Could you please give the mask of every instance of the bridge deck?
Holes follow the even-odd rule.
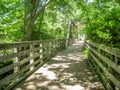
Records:
[[[83,43],[81,42],[78,43],[71,46],[67,49],[58,54],[54,57],[48,62],[34,73],[24,81],[16,86],[14,89],[15,90],[103,90],[103,87],[101,83],[97,81],[96,81],[95,77],[89,69],[88,66],[86,58],[83,54],[82,51],[82,47]]]

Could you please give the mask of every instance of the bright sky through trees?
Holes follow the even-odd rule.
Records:
[[[95,0],[88,0],[88,2],[93,2]]]

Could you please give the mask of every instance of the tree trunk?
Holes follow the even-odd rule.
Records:
[[[34,28],[34,24],[40,14],[42,13],[50,2],[51,0],[47,0],[46,3],[38,10],[39,7],[39,2],[40,2],[40,0],[33,0],[31,1],[32,4],[31,5],[32,5],[32,8],[30,14],[27,14],[27,10],[25,10],[25,17],[24,17],[24,29],[23,29],[25,33],[24,35],[25,35],[24,40],[30,40],[31,35]],[[29,15],[30,15],[29,21],[27,22],[27,19],[26,18],[29,17]],[[25,5],[25,7],[27,9],[27,6]],[[28,23],[28,26],[27,23]],[[27,1],[26,2],[27,3]],[[27,16],[26,16],[27,15]]]
[[[27,32],[27,27],[28,19],[27,21],[28,17],[28,13],[29,14],[28,10],[29,2],[30,1],[26,0],[25,3],[24,18],[24,22],[23,29],[23,36],[24,34],[23,39],[23,41]]]

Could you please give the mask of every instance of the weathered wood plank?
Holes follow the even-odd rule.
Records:
[[[24,51],[23,51],[16,53],[9,54],[4,56],[0,56],[0,62],[8,61],[6,60],[9,59],[16,57],[19,57],[28,53],[34,50],[26,50]]]
[[[11,64],[0,69],[0,75],[1,75],[11,70],[15,67],[19,65],[19,63],[14,63],[12,64]]]
[[[32,59],[33,59],[39,56],[41,54],[36,54],[32,57],[28,57],[22,60],[17,63],[14,63],[4,67],[0,69],[0,75],[5,73],[17,66],[21,65],[31,60]]]
[[[15,77],[19,77],[23,72],[27,70],[32,66],[33,66],[41,61],[39,61],[39,60],[35,62],[26,66],[18,72],[14,73],[11,74],[1,80],[0,81],[0,87],[1,87],[6,84],[8,84],[12,79],[13,81]]]
[[[103,74],[101,71],[100,73],[100,71],[97,67],[99,66],[95,64],[94,61],[94,59],[92,57],[93,60],[90,61],[92,61],[91,65],[92,64],[95,66],[91,68],[95,71],[93,72],[97,72],[99,75],[102,81],[102,83],[107,90],[113,90],[109,83],[108,82],[106,78]],[[110,87],[109,88],[107,87],[108,83]]]
[[[24,67],[26,68],[21,69],[19,72],[13,73],[9,75],[1,80],[0,81],[0,87],[2,87],[2,85],[6,84],[14,78],[20,76],[23,72],[27,70],[32,66],[33,66],[38,63],[42,61],[39,61],[45,59],[43,58],[49,59],[50,57],[50,55],[47,55],[45,56],[39,60],[38,60],[35,62],[26,66]]]
[[[34,51],[32,51],[30,53],[30,57],[33,57],[34,55]],[[30,62],[30,64],[34,63],[34,59],[31,59]],[[34,46],[32,45],[30,45],[30,49],[34,50],[32,49],[34,49]],[[34,66],[30,67],[30,68],[31,72],[34,68]]]
[[[18,63],[19,62],[19,58],[17,57],[15,57],[13,61],[15,61],[12,63]],[[14,68],[14,73],[18,72],[19,68],[20,67],[16,66]],[[17,53],[17,48],[14,48],[14,53]]]
[[[15,57],[19,57],[29,53],[33,51],[36,51],[41,49],[41,47],[36,47],[38,48],[26,50],[19,52],[6,55],[2,56],[0,56],[0,62],[4,62],[8,60],[6,59],[10,59]]]
[[[5,90],[9,90],[15,86],[16,84],[20,82],[29,76],[39,68],[47,62],[49,60],[45,60],[47,61],[41,62],[36,68],[35,66],[34,70],[30,71],[27,73],[25,75],[21,80],[21,81],[17,81],[16,83],[16,81],[11,84],[12,85],[7,85],[7,88],[6,86]]]
[[[92,54],[90,53],[94,60],[104,72],[105,73],[106,73],[109,79],[120,89],[120,82],[117,78],[116,80],[116,77],[115,77],[103,66],[101,62],[98,61],[96,57]]]
[[[111,54],[120,58],[120,49],[114,48],[113,48],[106,46],[101,45],[91,42],[93,43],[89,42],[85,42],[91,45],[104,51]]]
[[[106,57],[102,55],[93,49],[89,46],[90,50],[91,50],[100,58],[106,63],[109,65],[111,66],[109,67],[111,67],[117,72],[120,74],[120,69],[118,69],[118,65],[117,65]]]
[[[39,44],[45,42],[49,42],[45,40],[43,41],[25,41],[12,43],[8,43],[0,44],[0,50],[8,49],[12,48],[16,48],[25,46],[29,46],[31,44],[35,44],[33,45]],[[49,41],[51,41],[50,39]]]
[[[0,44],[0,50],[5,50],[17,48],[21,48],[23,47],[25,48],[30,47],[30,43],[31,44],[36,47],[34,49],[32,48],[25,50],[5,55],[2,56],[1,54],[0,59],[1,62],[5,61],[4,62],[8,60],[8,59],[12,59],[16,58],[17,62],[16,60],[14,63],[4,67],[0,69],[0,74],[3,74],[15,68],[15,67],[19,67],[21,65],[25,64],[27,62],[31,62],[29,61],[37,57],[40,57],[40,60],[36,60],[36,61],[31,63],[27,65],[23,68],[16,72],[12,73],[4,78],[0,80],[0,87],[4,86],[5,85],[9,84],[9,82],[13,83],[14,80],[14,84],[11,84],[9,85],[7,89],[11,88],[13,86],[17,83],[18,83],[18,79],[25,71],[29,70],[28,73],[30,73],[34,71],[35,70],[36,70],[36,66],[34,65],[38,64],[39,65],[42,63],[44,63],[51,58],[51,56],[55,55],[57,50],[59,49],[63,49],[63,47],[65,47],[63,40],[47,40],[43,41],[31,41],[16,43]],[[26,58],[23,58],[23,60],[18,61],[18,58],[25,55],[26,54],[30,54],[32,51],[34,55],[30,56]],[[33,66],[35,66],[35,67],[35,68],[30,71],[30,68]],[[44,52],[45,47],[46,49]],[[42,47],[41,45],[42,43]],[[25,76],[27,76],[26,74]]]

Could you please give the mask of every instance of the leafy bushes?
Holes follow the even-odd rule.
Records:
[[[0,68],[1,68],[8,65],[13,63],[13,62],[12,58],[11,60],[7,60],[6,62],[0,62]]]
[[[85,18],[89,20],[89,22],[86,26],[85,31],[86,29],[87,39],[88,39],[94,42],[100,43],[104,43],[103,44],[115,47],[119,47],[120,49],[120,8],[119,4],[113,3],[115,4],[111,3],[103,3],[102,5],[102,2],[100,6],[96,8],[96,6],[94,5],[90,7],[90,11],[86,13],[90,14],[88,15],[89,16]]]

